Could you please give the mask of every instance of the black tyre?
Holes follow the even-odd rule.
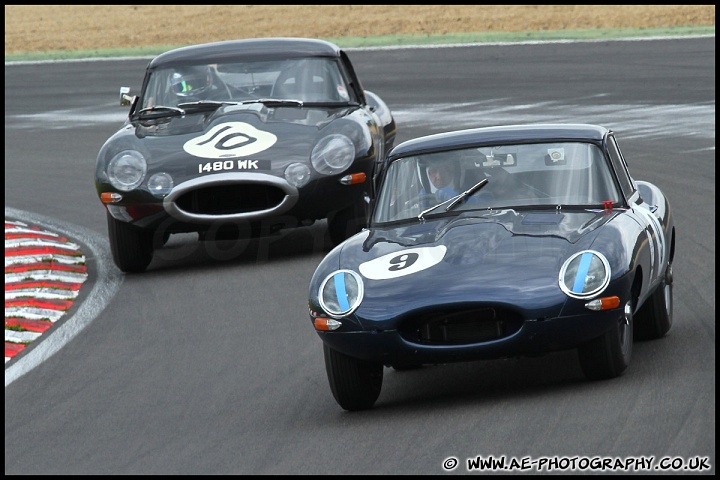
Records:
[[[417,370],[423,368],[423,364],[404,364],[402,365],[392,365],[392,368],[396,371],[400,372],[404,371]]]
[[[635,338],[639,340],[649,340],[661,338],[669,331],[672,325],[673,313],[673,295],[672,290],[673,284],[672,265],[668,264],[664,279],[651,296],[646,301],[637,313],[635,317]]]
[[[110,214],[107,214],[108,229],[109,241],[114,262],[122,272],[130,273],[143,272],[151,262],[153,254],[153,234],[113,218]]]
[[[162,247],[166,245],[169,240],[170,236],[170,232],[165,232],[161,234],[159,233],[161,232],[155,232],[153,239],[154,249],[157,249]]]
[[[338,404],[344,409],[350,411],[369,409],[373,406],[380,394],[383,378],[383,365],[379,363],[368,362],[347,356],[323,344],[326,370],[331,391]]]
[[[603,335],[586,343],[578,348],[579,361],[583,372],[588,379],[593,380],[609,379],[621,375],[629,365],[632,354],[633,340],[633,307],[629,301],[624,310],[624,315],[618,319],[616,325]]]
[[[334,213],[327,218],[328,226],[328,235],[333,245],[337,245],[346,239],[361,231],[366,225],[366,220],[364,211],[360,208],[352,206]]]

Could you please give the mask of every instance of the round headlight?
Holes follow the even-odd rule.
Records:
[[[351,165],[355,157],[355,147],[352,141],[347,136],[340,134],[332,134],[321,139],[314,148],[311,155],[311,162],[316,171],[325,175],[330,175],[342,172]]]
[[[150,177],[147,183],[147,187],[152,194],[158,197],[164,197],[169,194],[172,189],[174,185],[173,178],[167,173],[163,172],[154,174]]]
[[[364,292],[363,281],[358,273],[348,270],[339,270],[327,276],[320,286],[319,293],[319,299],[321,307],[333,318],[341,318],[350,314],[358,307],[362,300]]]
[[[607,260],[601,253],[594,251],[586,250],[575,254],[565,261],[561,269],[559,277],[559,284],[564,293],[571,297],[581,299],[589,298],[598,294],[604,290],[609,283],[611,271]]]
[[[309,182],[311,173],[310,169],[306,164],[300,163],[293,163],[286,168],[285,173],[285,177],[289,184],[297,188],[300,188],[304,186]]]
[[[121,191],[129,191],[138,187],[142,182],[145,176],[147,169],[147,165],[143,156],[140,152],[133,150],[127,150],[119,153],[112,158],[107,167],[107,173],[109,181],[113,187]]]

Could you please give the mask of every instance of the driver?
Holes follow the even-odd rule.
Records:
[[[213,76],[209,66],[201,65],[203,66],[186,66],[177,68],[170,78],[170,91],[175,94],[181,102],[195,101],[208,99],[209,94],[213,87]]]
[[[439,202],[443,202],[458,195],[459,191],[455,188],[453,170],[452,165],[448,162],[442,162],[440,163],[432,164],[427,169],[427,174],[432,186],[431,190],[436,196]]]

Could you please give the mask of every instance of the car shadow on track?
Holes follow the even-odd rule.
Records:
[[[327,226],[324,220],[310,226],[284,230],[272,235],[249,239],[243,238],[230,240],[200,241],[198,235],[194,233],[171,235],[167,243],[155,251],[153,259],[146,272],[140,274],[173,270],[185,270],[201,268],[215,268],[220,264],[234,266],[269,263],[278,260],[317,255],[321,258],[334,247],[327,236]]]
[[[469,404],[476,404],[479,400],[482,404],[506,401],[513,398],[542,397],[549,395],[562,396],[585,385],[591,387],[596,384],[585,379],[574,349],[535,357],[531,357],[485,360],[428,366],[417,369],[397,371],[386,367],[384,389],[374,409],[418,407],[423,406],[433,408],[440,404],[444,408]]]

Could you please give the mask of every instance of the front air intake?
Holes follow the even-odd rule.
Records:
[[[426,314],[404,321],[399,333],[407,340],[414,343],[441,345],[455,345],[480,343],[495,340],[506,337],[518,331],[522,324],[522,317],[509,309],[484,308],[458,309],[444,310]]]
[[[225,185],[202,187],[184,193],[175,200],[177,208],[190,215],[227,215],[247,213],[273,209],[279,206],[286,196],[285,192],[274,186],[255,184],[236,184],[234,185]]]

